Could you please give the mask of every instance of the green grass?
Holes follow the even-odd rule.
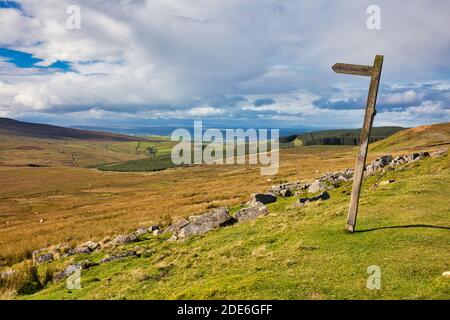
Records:
[[[164,154],[158,154],[155,156],[142,159],[128,161],[123,163],[113,164],[106,165],[98,167],[99,170],[106,171],[129,172],[134,172],[157,171],[164,170],[170,168],[178,166],[172,162],[170,153],[166,153]]]
[[[440,274],[450,269],[450,204],[448,197],[450,182],[450,165],[449,156],[416,163],[401,170],[371,177],[364,182],[356,233],[350,234],[344,231],[350,187],[348,183],[330,192],[332,199],[302,208],[289,208],[296,198],[284,199],[270,205],[270,214],[253,222],[238,224],[213,231],[203,236],[197,236],[181,242],[166,242],[164,237],[149,237],[145,241],[122,248],[123,250],[139,246],[143,256],[95,267],[82,273],[82,290],[67,290],[64,281],[32,295],[20,297],[28,299],[450,299],[450,281]],[[371,264],[381,267],[382,290],[366,289],[367,269]],[[397,181],[389,186],[374,188],[373,184],[393,177]],[[103,257],[103,253],[97,253],[89,259],[98,260]],[[70,259],[53,263],[60,266],[68,264]],[[86,256],[71,259],[86,259]]]
[[[285,145],[300,146],[323,145],[358,145],[360,136],[361,129],[341,129],[339,130],[325,130],[321,131],[304,133],[296,136],[284,137],[280,141]],[[370,140],[371,143],[377,141],[382,140],[404,129],[401,127],[374,127],[372,130]]]

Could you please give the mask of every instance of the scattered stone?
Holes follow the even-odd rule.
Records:
[[[87,247],[82,246],[75,248],[70,250],[70,251],[65,254],[65,257],[67,257],[78,254],[88,254],[92,251]]]
[[[443,272],[442,276],[446,278],[450,278],[450,271],[445,271],[447,272]]]
[[[172,235],[167,241],[169,242],[173,242],[178,240],[178,237],[176,235]]]
[[[87,242],[81,245],[80,247],[86,247],[91,251],[93,251],[100,247],[100,244],[98,242],[88,241]]]
[[[119,260],[124,259],[128,257],[139,257],[140,255],[134,250],[129,250],[131,251],[127,251],[118,255],[107,257],[99,261],[100,264],[102,264],[110,262]]]
[[[53,254],[51,253],[45,253],[40,255],[34,256],[33,255],[33,259],[35,263],[40,264],[48,262],[53,261]]]
[[[389,180],[383,181],[378,184],[378,186],[385,186],[393,183],[397,181],[395,179],[391,179]]]
[[[163,234],[170,233],[175,234],[179,232],[180,230],[180,229],[189,224],[189,221],[185,219],[182,219],[177,222],[173,224],[167,228],[162,232]]]
[[[316,180],[310,185],[308,189],[308,193],[315,193],[320,191],[324,191],[327,190],[328,187],[326,183],[323,181],[319,179],[317,180]]]
[[[292,197],[293,195],[293,194],[290,189],[284,189],[286,190],[281,190],[280,192],[280,196],[285,197]]]
[[[136,236],[140,236],[146,234],[146,233],[150,233],[160,228],[158,226],[152,225],[154,226],[146,227],[142,227],[136,230],[134,233]]]
[[[277,201],[277,196],[276,196],[272,194],[268,194],[256,193],[257,194],[252,194],[250,202],[250,206],[256,205],[258,201],[259,202],[263,204],[267,204],[272,203]]]
[[[198,217],[180,229],[175,235],[179,238],[184,238],[192,235],[203,234],[208,232],[215,228],[225,225],[233,221],[233,217],[230,216],[226,208],[219,208],[204,214]]]
[[[128,244],[134,242],[135,242],[138,240],[136,235],[132,234],[128,234],[130,235],[120,235],[116,237],[108,243],[108,246],[115,246],[124,244]]]
[[[258,202],[251,207],[242,209],[237,212],[234,217],[237,221],[241,222],[253,220],[261,216],[264,216],[268,214],[268,210],[266,206],[260,202]]]

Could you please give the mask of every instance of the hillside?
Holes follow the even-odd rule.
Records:
[[[291,143],[295,146],[325,145],[358,145],[361,129],[341,129],[339,130],[326,130],[313,132],[309,132],[298,135],[294,135],[287,137],[283,137],[281,140],[282,143]],[[375,142],[386,138],[397,132],[405,129],[401,127],[373,127],[370,142]]]
[[[41,275],[52,268],[59,268],[88,259],[94,263],[108,257],[124,254],[122,258],[90,267],[82,272],[80,289],[67,290],[65,281],[47,285],[43,291],[21,298],[34,299],[450,299],[450,281],[441,275],[449,269],[450,253],[448,249],[450,208],[447,191],[450,187],[450,159],[447,155],[439,158],[421,161],[399,170],[376,174],[365,181],[358,220],[358,232],[354,234],[344,233],[350,183],[329,192],[332,199],[303,207],[292,208],[296,197],[283,199],[269,206],[270,214],[253,221],[217,229],[203,236],[194,236],[183,241],[166,241],[170,235],[155,236],[150,234],[142,235],[140,242],[121,245],[110,250],[78,255],[40,267]],[[366,284],[369,275],[367,269],[374,264],[382,270],[382,290],[368,290]],[[392,185],[373,187],[378,183],[389,179],[396,179]]]
[[[6,118],[0,118],[0,134],[8,136],[25,137],[49,139],[69,139],[87,140],[110,141],[122,142],[139,141],[145,141],[146,139],[107,132],[103,132],[84,130],[75,129],[57,126],[42,124],[23,122]]]
[[[74,129],[48,125],[22,122],[10,119],[0,118],[0,166],[13,167],[53,167],[57,166],[72,167],[96,167],[108,164],[148,158],[147,148],[156,148],[159,154],[168,150],[172,144],[169,139],[162,137],[151,137],[143,138],[113,133]]]
[[[268,206],[269,214],[257,220],[220,228],[202,236],[196,236],[180,241],[167,241],[170,235],[141,234],[139,241],[88,254],[78,254],[34,267],[29,262],[19,262],[30,257],[33,250],[63,243],[75,247],[89,240],[101,242],[120,234],[128,234],[137,228],[155,225],[166,227],[179,219],[198,215],[218,207],[229,207],[232,214],[243,207],[253,192],[265,192],[274,184],[297,181],[310,181],[326,173],[353,167],[357,148],[351,146],[305,146],[281,150],[281,167],[276,177],[261,177],[258,166],[192,166],[147,173],[118,173],[87,169],[56,166],[49,168],[19,168],[1,167],[0,198],[0,275],[12,265],[20,271],[9,285],[24,291],[3,290],[0,280],[0,297],[27,299],[143,299],[218,298],[333,299],[421,299],[449,299],[450,284],[441,274],[449,269],[450,254],[448,250],[450,207],[447,191],[450,187],[450,159],[448,153],[438,158],[430,158],[402,166],[396,170],[381,172],[364,180],[356,233],[351,235],[344,232],[351,182],[345,182],[338,188],[329,191],[330,199],[301,207],[292,208],[299,196],[282,199]],[[390,145],[394,154],[406,154],[401,150],[418,149],[425,145],[442,149],[450,140],[446,138],[446,125],[436,125],[425,129],[407,130],[410,143],[400,139],[400,146]],[[94,266],[82,271],[82,290],[67,290],[64,281],[51,283],[52,274],[78,262],[90,260]],[[368,275],[367,268],[372,265],[378,265],[382,271],[382,290],[369,290],[365,287]],[[119,142],[113,144],[107,143],[107,152],[134,152],[147,143]],[[387,153],[381,148],[369,151],[369,161]],[[131,252],[136,254],[96,265],[101,260]],[[378,182],[394,179],[394,183],[381,187]],[[442,129],[441,141],[436,147],[436,133]],[[72,148],[80,146],[78,142]]]
[[[369,151],[378,152],[382,151],[385,152],[396,152],[409,149],[440,148],[450,146],[450,122],[445,123],[422,126],[410,129],[403,130],[396,133],[384,140],[372,144]]]

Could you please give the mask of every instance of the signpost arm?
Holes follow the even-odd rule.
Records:
[[[353,184],[346,228],[349,232],[354,232],[355,228],[358,209],[359,200],[364,171],[368,149],[370,135],[374,117],[376,113],[376,103],[382,68],[383,62],[383,55],[376,55],[374,65],[372,70],[370,87],[367,102],[364,120],[363,128],[361,132],[359,150],[354,175]]]

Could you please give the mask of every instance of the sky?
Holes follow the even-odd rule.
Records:
[[[374,0],[368,1],[294,0],[147,0],[40,0],[0,1],[0,116],[30,121],[65,125],[110,126],[185,125],[199,119],[219,127],[322,128],[361,128],[370,78],[335,74],[330,67],[337,62],[371,65],[376,54],[384,54],[385,60],[381,81],[375,126],[413,126],[450,121],[450,0]],[[370,4],[379,7],[380,29],[369,29],[366,21],[374,18],[373,11],[367,11]]]

